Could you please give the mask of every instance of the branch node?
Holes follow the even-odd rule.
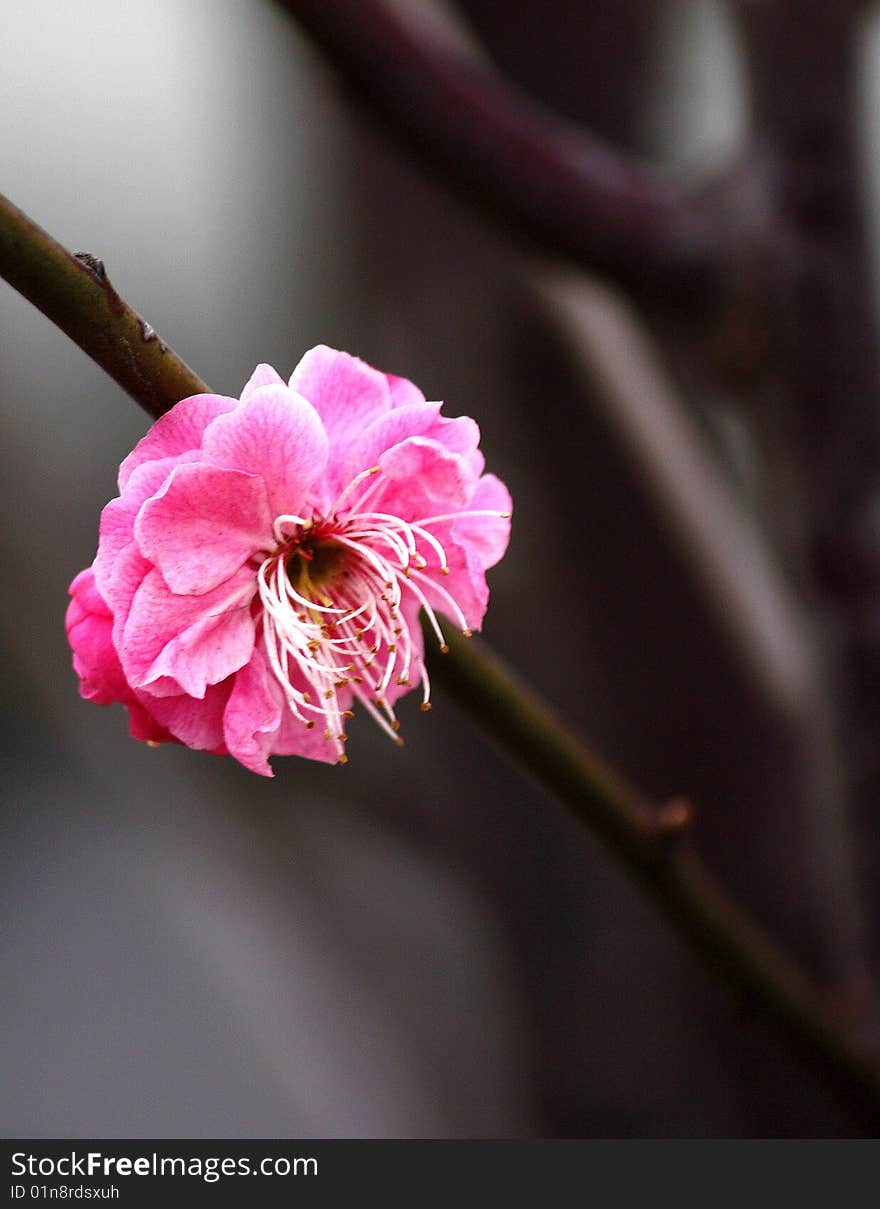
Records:
[[[103,286],[109,284],[105,266],[103,261],[92,253],[86,252],[76,252],[73,257],[90,271],[97,281]]]
[[[647,825],[650,839],[663,847],[681,840],[691,829],[694,819],[694,808],[690,800],[683,796],[676,796],[660,806],[649,815]]]

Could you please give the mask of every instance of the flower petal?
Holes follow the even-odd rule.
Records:
[[[392,407],[396,408],[409,405],[422,403],[426,401],[423,392],[413,383],[405,378],[390,374],[385,374],[390,392]],[[441,404],[437,404],[438,409]]]
[[[424,436],[430,431],[436,422],[441,403],[429,402],[402,405],[373,419],[353,441],[349,449],[346,475],[350,477],[378,463],[382,454],[392,447],[413,436]]]
[[[121,553],[133,540],[134,522],[142,504],[159,490],[177,465],[200,459],[199,450],[189,450],[182,454],[142,464],[131,473],[120,496],[110,501],[101,512],[99,545],[94,567],[97,586],[115,614],[116,608],[112,586],[115,564]]]
[[[273,518],[281,514],[296,514],[305,502],[310,488],[323,471],[327,461],[328,441],[321,420],[313,407],[300,395],[284,386],[261,386],[236,411],[221,416],[210,424],[204,434],[203,445],[205,460],[219,466],[262,476],[266,484],[269,507]]]
[[[273,741],[272,753],[278,755],[293,755],[326,763],[337,764],[339,757],[336,743],[325,738],[322,723],[318,722],[315,727],[310,729],[286,708],[282,716],[280,728]],[[345,690],[340,690],[337,697],[341,709],[348,709],[351,704],[351,695]]]
[[[191,748],[219,754],[227,754],[223,734],[223,715],[233,686],[232,677],[220,683],[208,686],[202,699],[196,699],[185,694],[153,698],[144,693],[138,695],[141,702],[149,700],[149,707],[159,723],[165,727],[175,739]]]
[[[247,663],[253,650],[255,627],[249,606],[255,592],[256,580],[252,570],[243,568],[210,592],[200,596],[174,594],[167,586],[158,570],[151,570],[136,591],[117,647],[126,677],[133,688],[146,689],[157,696],[167,696],[182,692],[197,698],[204,698],[207,686],[218,683]]]
[[[440,509],[464,508],[474,490],[474,478],[465,458],[446,450],[438,441],[422,437],[412,437],[390,448],[377,461],[388,482],[380,497],[382,509],[407,521]]]
[[[473,420],[463,417],[449,419],[440,415],[441,402],[424,402],[403,405],[374,419],[352,444],[349,451],[346,474],[349,479],[359,472],[379,463],[382,454],[409,438],[423,437],[431,440],[448,452],[465,456],[465,462],[470,472],[470,461],[479,443],[479,428]]]
[[[112,615],[94,584],[93,568],[87,568],[75,578],[69,589],[72,598],[68,607],[65,620],[66,631],[73,653],[73,666],[80,679],[80,693],[83,698],[104,704],[126,700],[130,692],[112,642]]]
[[[264,386],[286,386],[283,379],[269,364],[261,363],[256,368],[243,389],[241,395],[241,402],[246,401],[255,391]]]
[[[494,475],[485,475],[480,479],[464,514],[453,522],[451,528],[451,538],[457,545],[467,547],[474,555],[478,564],[484,569],[494,566],[506,552],[510,536],[512,503],[507,487]],[[508,516],[468,516],[468,510],[494,511]]]
[[[190,397],[179,402],[167,413],[158,419],[149,431],[122,462],[119,473],[119,488],[123,491],[134,470],[143,463],[178,455],[188,450],[200,448],[205,428],[217,417],[238,407],[240,400],[213,394],[203,394]]]
[[[344,454],[345,448],[355,439],[365,424],[391,408],[391,392],[388,377],[350,354],[319,345],[305,354],[291,375],[290,386],[304,396],[314,406],[321,418],[330,440],[331,454],[334,460]]]
[[[274,776],[268,761],[274,739],[279,729],[285,705],[280,687],[271,673],[266,659],[257,646],[250,660],[236,675],[223,718],[224,739],[229,753],[247,768],[263,776]]]
[[[66,628],[73,655],[74,668],[80,678],[80,695],[100,705],[123,703],[129,712],[130,732],[135,739],[158,742],[170,740],[171,736],[138,701],[127,683],[112,641],[113,621],[109,609],[95,586],[93,568],[87,568],[75,578],[70,588],[72,598],[67,613]]]
[[[144,503],[135,521],[134,533],[143,555],[158,567],[167,585],[174,593],[201,595],[228,579],[253,554],[272,543],[272,518],[269,512],[265,483],[262,478],[236,470],[228,470],[201,463],[191,463],[176,468],[157,494]]]
[[[131,699],[124,702],[129,715],[129,731],[132,737],[138,741],[155,743],[176,742],[182,742],[178,738],[170,733],[167,728],[160,724],[142,702],[143,698],[132,694]]]

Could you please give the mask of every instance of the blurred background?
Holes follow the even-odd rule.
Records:
[[[2,1133],[7,1136],[506,1137],[847,1135],[858,1128],[697,963],[579,825],[498,759],[443,696],[428,717],[403,706],[408,746],[398,751],[359,718],[345,769],[276,759],[276,780],[262,781],[227,759],[130,741],[124,711],[80,702],[62,626],[69,580],[94,557],[100,509],[115,492],[116,468],[149,422],[116,385],[9,287],[0,289],[3,718]],[[822,968],[857,948],[846,825],[833,807],[835,770],[793,607],[754,520],[767,501],[754,432],[721,393],[695,388],[684,411],[657,353],[624,305],[599,285],[524,253],[411,167],[361,116],[290,19],[267,1],[5,0],[0,41],[2,191],[68,247],[101,256],[116,288],[218,392],[237,394],[259,360],[286,374],[319,341],[357,354],[479,421],[489,466],[509,484],[516,504],[511,553],[492,573],[486,638],[639,785],[662,800],[684,792],[697,804],[696,842],[726,882],[787,943]],[[707,0],[525,3],[467,0],[458,8],[499,66],[549,104],[617,144],[694,175],[708,174],[735,154],[748,118],[740,53],[727,7]],[[871,170],[877,163],[872,107],[880,50],[873,22],[864,23],[860,141]],[[663,494],[667,477],[684,477],[705,520],[700,549]],[[669,461],[648,465],[638,434],[653,425],[671,440]],[[622,421],[613,365],[631,374],[635,411]],[[716,605],[730,591],[737,632]]]

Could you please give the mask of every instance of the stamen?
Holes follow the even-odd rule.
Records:
[[[328,511],[328,516],[335,516],[342,501],[366,479],[375,475],[380,472],[380,467],[376,465],[355,476],[347,486],[342,491]]]
[[[427,595],[429,588],[467,636],[471,630],[454,596],[437,583],[437,573],[450,573],[444,544],[424,526],[469,515],[502,515],[488,510],[456,513],[408,522],[385,512],[365,510],[365,501],[387,482],[377,465],[355,475],[324,517],[278,516],[272,530],[282,548],[265,558],[257,573],[259,598],[263,608],[263,636],[268,661],[293,716],[311,730],[320,719],[325,740],[338,746],[340,763],[344,762],[345,720],[354,716],[339,698],[347,689],[396,743],[401,743],[398,720],[387,698],[390,685],[408,687],[414,664],[423,687],[422,710],[430,709],[430,684],[424,662],[417,656],[410,629],[399,620],[405,588],[424,610],[443,653],[449,651],[439,621]],[[437,559],[433,575],[425,574],[429,564],[419,544]],[[321,558],[325,542],[336,549],[333,559]],[[297,544],[305,533],[311,533],[308,546]],[[341,519],[336,516],[344,504],[348,509]]]
[[[419,524],[423,525],[457,520],[466,517],[492,517],[498,519],[508,519],[512,516],[512,512],[503,512],[495,510],[481,509],[465,509],[458,512],[451,513],[424,518],[420,518]]]

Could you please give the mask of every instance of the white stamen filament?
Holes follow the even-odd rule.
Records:
[[[430,680],[400,613],[405,588],[424,610],[442,651],[448,650],[439,621],[425,594],[431,589],[466,635],[471,631],[456,598],[425,571],[450,572],[444,545],[423,526],[468,515],[498,517],[505,514],[492,511],[461,512],[409,522],[381,510],[366,511],[365,502],[388,483],[378,465],[356,475],[341,492],[325,516],[278,515],[272,528],[278,546],[261,563],[257,576],[259,597],[263,608],[263,631],[269,664],[294,718],[307,727],[320,726],[340,761],[344,761],[345,719],[351,712],[342,709],[339,693],[344,688],[360,701],[380,727],[397,743],[399,724],[387,696],[391,685],[407,685],[415,664],[423,689],[422,709],[430,709]]]

